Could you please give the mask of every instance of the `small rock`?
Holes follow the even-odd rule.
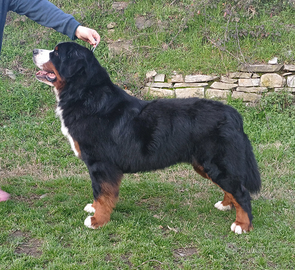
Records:
[[[17,79],[16,78],[16,77],[12,70],[6,69],[5,70],[5,74],[10,78],[13,80]]]
[[[176,228],[173,228],[167,225],[167,228],[172,231],[176,232],[176,233],[180,231]]]
[[[293,71],[294,73],[295,69],[295,65],[284,65],[284,70],[289,71]]]
[[[227,96],[231,95],[231,91],[229,90],[213,89],[207,89],[206,92],[206,98],[217,98],[226,99],[227,97]]]
[[[201,87],[208,86],[208,83],[175,83],[174,86],[174,88],[187,88],[185,87],[193,88],[197,88]]]
[[[214,80],[218,78],[218,76],[204,75],[186,75],[185,77],[185,81],[186,83],[191,82],[206,82]]]
[[[177,74],[171,77],[171,82],[174,83],[180,83],[184,81],[183,79],[183,75],[179,74]]]
[[[176,98],[186,98],[195,97],[204,98],[205,89],[203,88],[181,88],[179,89],[175,89],[175,92]]]
[[[232,72],[227,74],[230,79],[239,78],[239,73],[241,72]]]
[[[294,74],[292,72],[289,72],[282,74],[283,77],[288,76]]]
[[[164,83],[160,82],[156,82],[154,83],[148,83],[147,85],[148,87],[157,88],[172,88],[172,86],[173,88],[172,83]]]
[[[251,78],[253,79],[257,78],[261,78],[260,77],[258,74],[254,73],[253,72]]]
[[[221,76],[221,82],[225,83],[229,83],[232,84],[237,83],[237,79],[230,78],[225,76]]]
[[[238,79],[238,82],[239,86],[248,87],[260,86],[260,79]]]
[[[292,87],[291,88],[295,87],[295,75],[290,75],[292,76],[288,76],[287,79],[287,83],[288,87]]]
[[[151,78],[157,75],[157,73],[154,69],[153,71],[148,71],[146,74],[146,78]]]
[[[114,22],[110,22],[107,26],[108,29],[112,29],[116,27],[117,25],[118,24]]]
[[[284,80],[283,77],[275,73],[267,73],[262,75],[260,81],[261,79],[261,86],[264,86],[269,88],[282,87],[283,85]]]
[[[267,62],[269,63],[267,64],[274,65],[278,64],[278,59],[279,58],[275,57],[273,58]]]
[[[155,82],[164,82],[165,80],[165,74],[157,74],[154,79]]]
[[[150,93],[149,94],[155,97],[174,97],[174,92],[173,90],[169,90],[165,89],[155,88],[145,87],[143,91],[146,94]]]
[[[220,82],[215,82],[210,86],[213,88],[217,89],[228,90],[238,87],[238,85],[236,84],[232,84]]]

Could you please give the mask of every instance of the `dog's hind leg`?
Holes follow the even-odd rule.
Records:
[[[224,191],[224,197],[223,201],[218,201],[214,206],[218,209],[222,211],[224,211],[231,210],[233,206],[232,197],[232,195]]]
[[[214,180],[205,172],[204,168],[195,161],[194,161],[192,165],[197,173],[198,173],[205,178],[212,180],[215,184],[222,188],[225,194],[222,203],[221,201],[215,204],[215,207],[221,210],[230,210],[234,206],[236,210],[236,218],[235,222],[231,226],[231,230],[236,233],[240,234],[244,232],[247,232],[253,229],[252,220],[250,196],[249,192],[241,185],[235,181],[229,181],[234,185],[223,185],[230,180],[225,178],[221,177],[221,172]]]
[[[231,201],[234,206],[236,210],[236,218],[235,222],[231,225],[231,230],[236,233],[238,234],[245,233],[252,230],[253,229],[252,222],[251,205],[249,192],[245,189],[244,192],[243,196],[239,197],[239,202],[235,199],[233,195],[229,193],[227,193],[230,198],[231,196]]]
[[[253,217],[251,211],[251,200],[249,192],[240,184],[236,183],[232,186],[225,185],[221,182],[216,183],[213,179],[212,181],[216,184],[223,189],[224,193],[225,193],[223,202],[219,202],[214,206],[220,210],[230,210],[234,206],[236,210],[236,218],[235,222],[231,226],[231,230],[238,234],[245,233],[253,229],[252,222]]]
[[[218,209],[223,211],[227,210],[231,210],[233,205],[232,202],[230,194],[229,194],[226,192],[224,192],[224,197],[223,201],[218,201],[214,206]],[[210,177],[209,177],[207,173],[205,173],[204,168],[195,161],[194,160],[193,164],[192,164],[196,172],[205,178],[209,179],[210,180],[214,183]]]
[[[114,169],[110,168],[110,167],[106,170],[104,170],[104,166],[100,164],[93,164],[90,166],[88,166],[92,182],[93,193],[94,197],[93,205],[89,204],[83,209],[90,213],[94,213],[94,216],[89,216],[84,220],[84,225],[90,228],[95,229],[104,225],[110,221],[110,217],[113,210],[118,200],[119,188],[121,181],[123,175]]]

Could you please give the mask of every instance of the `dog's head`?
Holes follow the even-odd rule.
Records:
[[[36,73],[36,76],[38,80],[56,88],[60,92],[69,82],[74,83],[79,80],[86,80],[86,78],[93,75],[93,70],[89,67],[91,66],[95,69],[95,64],[91,63],[96,60],[91,51],[84,47],[75,43],[71,42],[64,42],[66,43],[61,43],[56,46],[53,51],[40,49],[33,49],[33,61],[41,70]]]

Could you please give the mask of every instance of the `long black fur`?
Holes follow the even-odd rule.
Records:
[[[91,51],[75,43],[63,43],[58,45],[58,55],[51,53],[51,60],[61,75],[66,81],[66,85],[61,92],[59,104],[62,110],[65,125],[69,130],[70,135],[79,143],[82,159],[86,164],[91,175],[94,199],[98,198],[100,194],[100,187],[103,182],[114,183],[125,173],[130,173],[160,169],[180,162],[195,163],[203,167],[209,177],[224,190],[232,194],[237,201],[248,214],[251,222],[252,218],[249,192],[258,192],[261,185],[260,176],[250,142],[243,130],[243,121],[239,113],[233,108],[216,101],[196,98],[180,99],[160,99],[152,101],[143,101],[129,95],[116,85],[112,83],[109,76],[94,57]]]

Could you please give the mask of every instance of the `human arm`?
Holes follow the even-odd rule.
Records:
[[[11,10],[21,15],[25,15],[32,20],[33,20],[42,25],[47,27],[52,28],[61,33],[66,35],[73,40],[76,38],[75,34],[76,30],[80,23],[76,21],[72,15],[65,13],[49,1],[45,0],[10,0],[10,10]]]
[[[21,15],[25,15],[29,18],[46,27],[52,28],[61,33],[66,35],[73,40],[78,38],[89,43],[94,46],[98,44],[100,40],[99,34],[94,30],[80,25],[75,19],[72,15],[65,13],[49,1],[45,0],[10,0],[10,10],[11,10]]]

